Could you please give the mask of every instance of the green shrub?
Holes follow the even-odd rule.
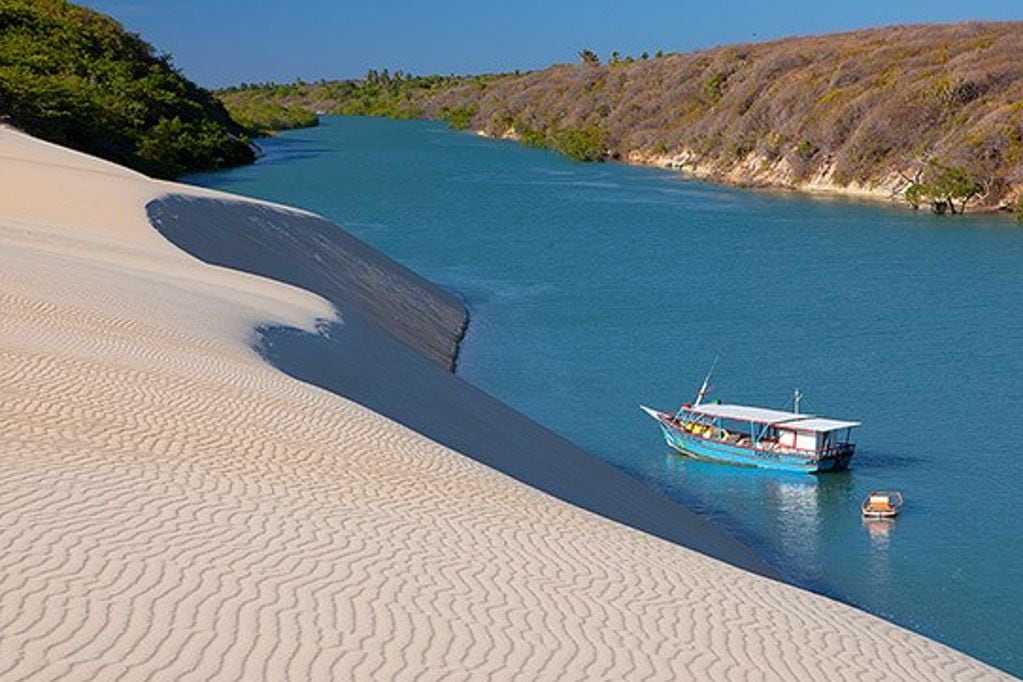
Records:
[[[245,138],[245,130],[232,120],[218,99],[177,73],[168,56],[156,56],[152,47],[105,15],[61,0],[0,0],[0,118],[38,137],[114,161],[153,175],[167,177],[191,170],[215,168],[253,161],[254,155]]]
[[[297,106],[289,106],[275,102],[250,98],[248,99],[223,99],[227,111],[235,121],[246,128],[254,136],[264,136],[274,131],[311,127],[319,125],[319,118],[313,111]]]
[[[463,130],[469,129],[472,125],[473,118],[478,108],[474,103],[467,106],[454,108],[444,107],[441,108],[438,117],[447,122],[452,129]]]
[[[908,202],[915,208],[925,201],[931,202],[933,211],[938,214],[953,213],[963,213],[970,200],[981,194],[984,190],[983,186],[966,168],[958,166],[946,167],[934,164],[928,170],[928,180],[914,183],[907,189],[904,195]],[[955,201],[961,202],[957,211]]]
[[[577,161],[592,162],[604,160],[607,149],[605,133],[598,127],[593,125],[579,128],[567,128],[556,131],[551,137],[551,146],[556,150]]]
[[[727,80],[727,74],[718,72],[711,75],[706,81],[704,85],[704,92],[710,101],[715,102],[721,99],[723,92],[724,86]]]
[[[514,128],[519,137],[519,140],[523,145],[533,147],[546,147],[550,146],[547,134],[544,131],[533,129],[523,124],[516,124]]]
[[[796,156],[801,160],[805,162],[811,160],[818,150],[816,146],[810,141],[805,139],[796,147]]]
[[[927,200],[927,189],[922,183],[916,182],[910,185],[904,192],[904,197],[914,210],[918,209],[923,202]]]

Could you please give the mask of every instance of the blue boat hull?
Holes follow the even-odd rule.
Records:
[[[667,444],[674,449],[685,455],[700,459],[736,465],[749,466],[772,470],[803,473],[816,473],[846,469],[854,453],[851,447],[828,457],[814,458],[737,446],[719,441],[701,437],[673,427],[662,419],[657,419]]]

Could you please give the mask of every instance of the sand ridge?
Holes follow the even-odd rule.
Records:
[[[202,263],[167,243],[147,222],[144,205],[174,188],[0,128],[0,184],[0,223],[0,680],[105,679],[997,679],[1000,673],[951,649],[831,600],[735,568],[585,511],[528,487],[345,398],[294,379],[267,364],[252,347],[255,326],[268,323],[316,331],[326,321],[343,323],[346,311],[296,287]]]

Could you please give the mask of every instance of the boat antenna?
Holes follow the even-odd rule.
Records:
[[[716,355],[714,360],[706,376],[694,402],[694,406],[697,406],[701,404],[707,393],[709,387],[709,383],[713,372],[719,359],[719,355]]]

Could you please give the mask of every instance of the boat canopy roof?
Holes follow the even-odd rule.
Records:
[[[758,407],[730,404],[708,403],[706,404],[694,405],[686,409],[691,412],[719,418],[732,419],[743,421],[749,421],[767,424],[774,424],[811,417],[815,415],[802,414]]]
[[[687,407],[688,412],[719,418],[783,426],[798,430],[822,433],[858,426],[860,422],[836,420],[813,415],[742,405],[709,403]]]
[[[818,432],[819,433],[835,431],[853,427],[860,426],[862,422],[840,420],[818,417],[815,417],[806,419],[796,420],[785,425],[797,430]]]

